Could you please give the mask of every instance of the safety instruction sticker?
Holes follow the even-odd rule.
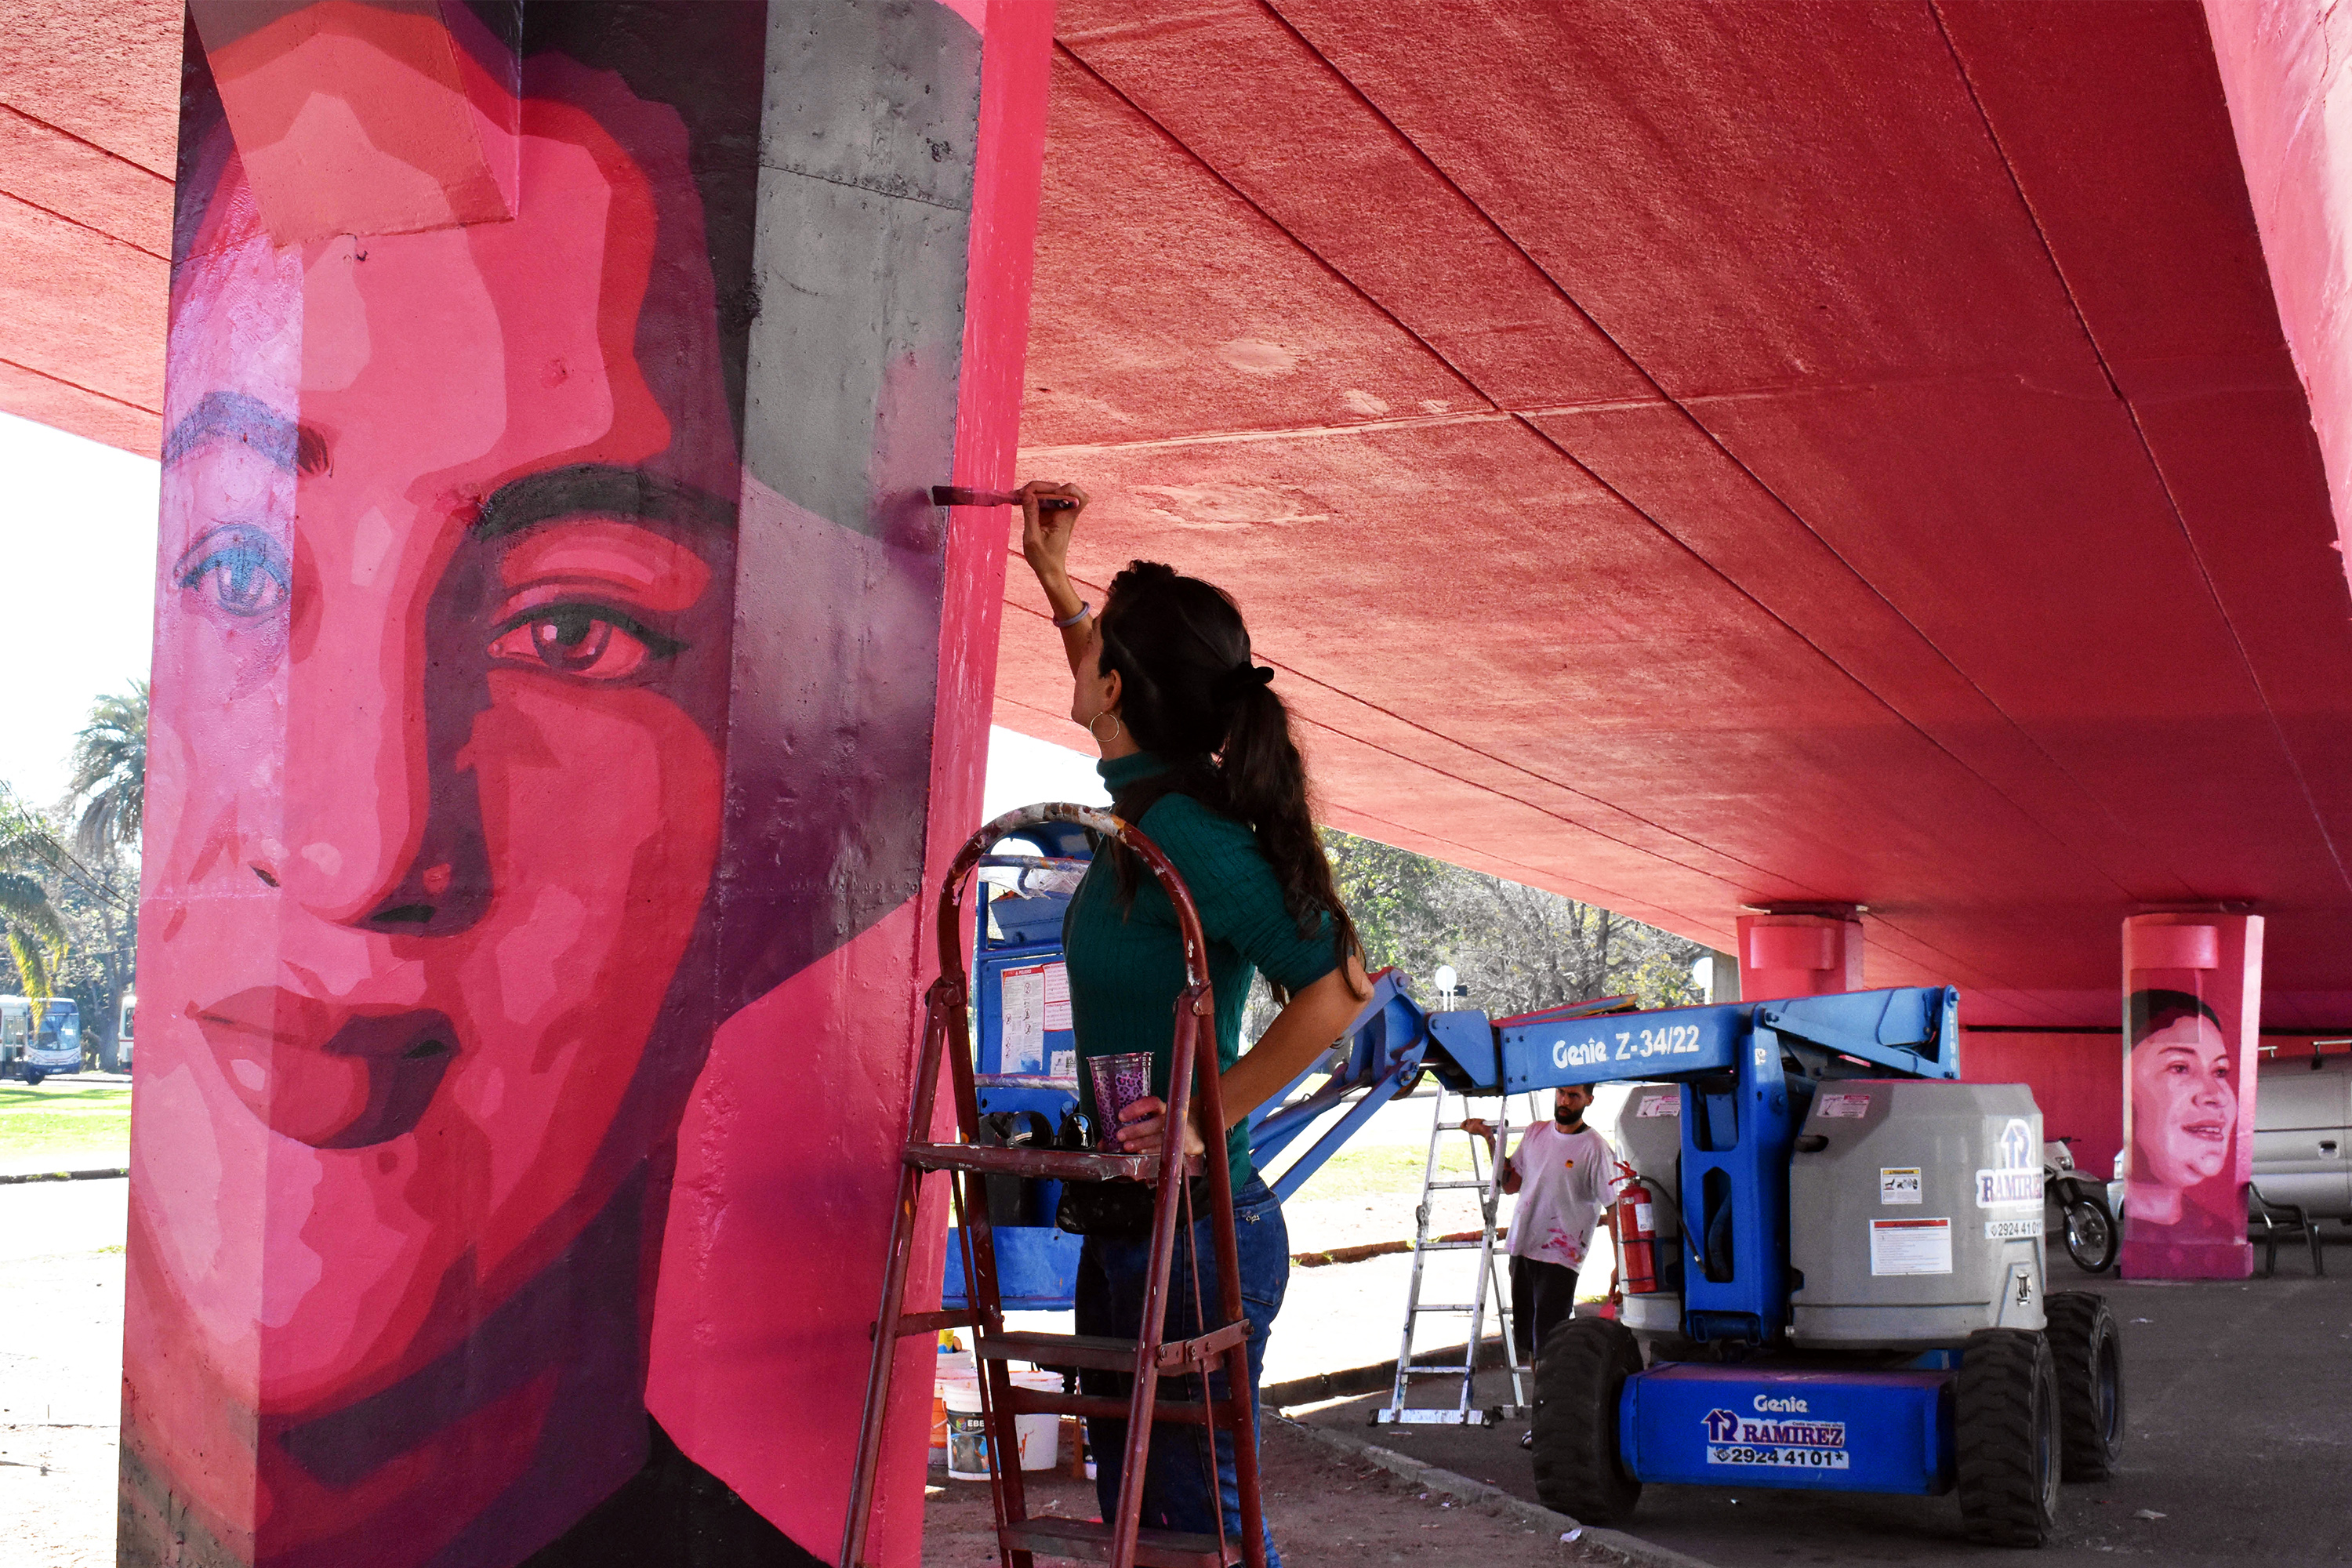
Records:
[[[1671,1094],[1654,1096],[1643,1101],[1636,1112],[1637,1118],[1680,1117],[1681,1108],[1681,1094],[1677,1091]]]
[[[1817,1119],[1845,1118],[1861,1119],[1868,1114],[1871,1098],[1868,1094],[1853,1093],[1827,1093],[1818,1096],[1815,1104],[1815,1115]]]
[[[1883,1205],[1917,1205],[1923,1202],[1923,1170],[1916,1167],[1902,1168],[1881,1168],[1879,1174],[1879,1201]]]
[[[1068,974],[1066,963],[1055,962],[1045,965],[1043,1002],[1043,1027],[1046,1033],[1067,1031],[1073,1028]]]
[[[1076,1076],[1076,1049],[1054,1052],[1049,1064],[1045,1035],[1072,1029],[1067,969],[1062,962],[1008,968],[1002,973],[1000,1073],[1013,1075]]]
[[[1952,1223],[1948,1217],[1870,1220],[1870,1253],[1873,1276],[1944,1275],[1953,1273]]]
[[[1984,1234],[1987,1239],[1999,1240],[2032,1239],[2042,1234],[2043,1225],[2041,1216],[2030,1218],[1989,1220],[1984,1223]]]
[[[1707,1446],[1707,1464],[1844,1470],[1850,1467],[1845,1423],[1814,1420],[1799,1414],[1783,1414],[1776,1410],[1756,1418],[1728,1409],[1716,1408],[1702,1417]],[[1801,1414],[1806,1403],[1802,1398],[1776,1399],[1759,1394],[1754,1402],[1759,1409],[1792,1405]]]
[[[1976,1205],[1982,1208],[2030,1206],[2039,1210],[2043,1204],[2043,1177],[2032,1129],[2022,1118],[2010,1118],[1995,1142],[1997,1167],[1976,1171]]]

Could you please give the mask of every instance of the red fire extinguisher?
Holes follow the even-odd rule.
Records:
[[[1655,1244],[1658,1235],[1654,1205],[1660,1200],[1652,1186],[1625,1163],[1620,1161],[1621,1184],[1613,1210],[1619,1249],[1619,1289],[1624,1294],[1651,1294],[1659,1290]]]

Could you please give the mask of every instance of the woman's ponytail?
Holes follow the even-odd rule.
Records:
[[[1341,963],[1360,952],[1356,930],[1340,899],[1313,818],[1305,766],[1291,732],[1287,706],[1270,685],[1274,670],[1253,663],[1247,629],[1228,595],[1202,580],[1181,576],[1164,564],[1138,561],[1112,581],[1101,616],[1102,668],[1122,676],[1121,719],[1139,746],[1160,756],[1169,770],[1121,792],[1114,809],[1132,822],[1163,794],[1184,793],[1251,826],[1282,889],[1286,909],[1306,936],[1328,918]],[[1120,857],[1121,885],[1131,898],[1138,869]]]

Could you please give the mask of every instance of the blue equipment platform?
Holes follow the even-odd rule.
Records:
[[[1668,1364],[1627,1378],[1619,1405],[1620,1455],[1631,1472],[1644,1481],[1939,1495],[1954,1485],[1951,1372],[1945,1370],[1856,1371],[1785,1368],[1764,1363],[1751,1365]]]

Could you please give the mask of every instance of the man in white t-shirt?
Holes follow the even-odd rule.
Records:
[[[1579,1272],[1585,1260],[1596,1224],[1606,1225],[1614,1239],[1614,1216],[1608,1209],[1615,1190],[1615,1153],[1606,1140],[1582,1120],[1593,1096],[1584,1085],[1556,1089],[1553,1122],[1530,1126],[1523,1134],[1503,1174],[1502,1191],[1520,1195],[1510,1226],[1513,1335],[1523,1363],[1530,1364],[1554,1327],[1572,1314]],[[1495,1143],[1493,1127],[1481,1119],[1465,1119],[1464,1130]]]

